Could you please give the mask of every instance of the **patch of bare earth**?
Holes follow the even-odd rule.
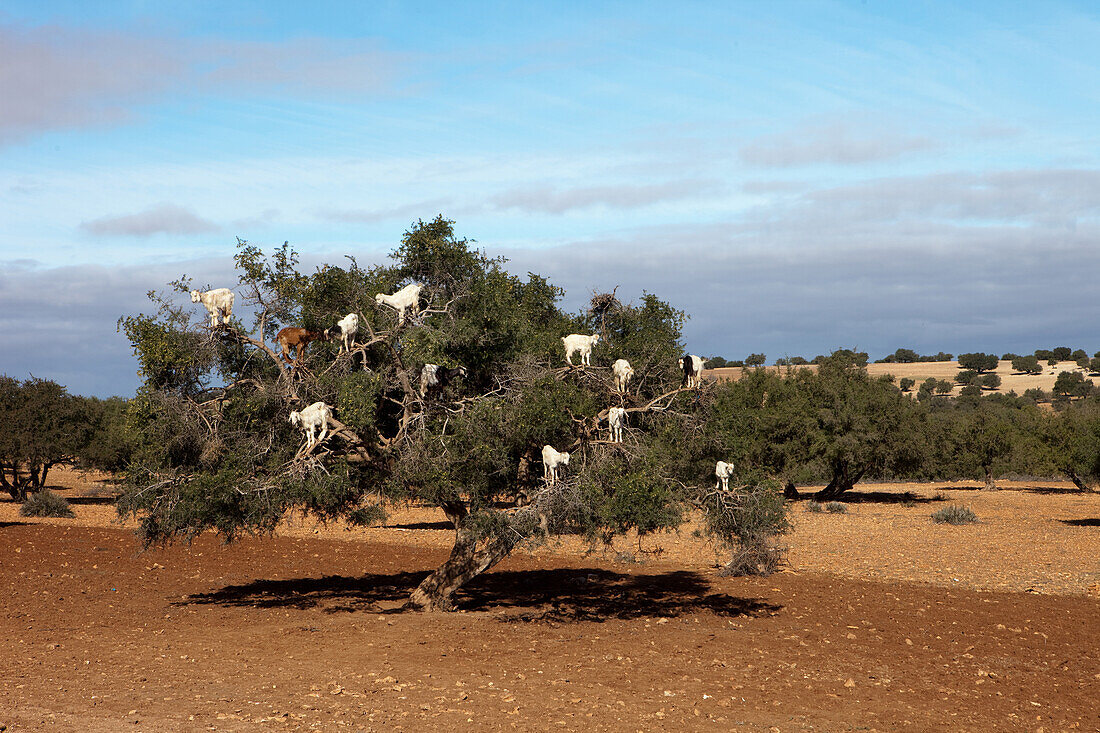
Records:
[[[449,532],[432,511],[411,508],[390,518],[389,527],[360,532],[297,520],[275,536],[226,546],[206,535],[192,544],[140,553],[130,527],[110,526],[113,506],[78,502],[76,520],[21,520],[10,501],[0,505],[0,720],[10,731],[375,730],[651,730],[1089,730],[1100,730],[1100,601],[1085,594],[1100,572],[1100,495],[1055,493],[1042,486],[994,492],[958,487],[895,484],[863,487],[844,515],[794,513],[790,570],[767,578],[718,578],[714,552],[687,532],[644,538],[644,564],[614,561],[634,544],[628,541],[596,558],[571,541],[512,558],[462,592],[460,614],[418,614],[399,608],[412,587],[445,557]],[[957,527],[933,525],[928,515],[946,502],[928,500],[940,491],[977,512],[980,524]]]

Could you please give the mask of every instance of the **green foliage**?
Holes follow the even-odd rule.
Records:
[[[982,376],[978,383],[982,389],[993,390],[999,388],[1002,382],[1001,377],[996,374],[990,373]]]
[[[766,363],[766,355],[762,353],[753,353],[746,357],[744,361],[745,366],[753,367],[762,366]]]
[[[899,348],[893,354],[895,363],[912,363],[917,361],[919,357],[918,353],[914,350],[903,348]]]
[[[844,514],[848,513],[848,508],[846,504],[840,502],[832,501],[824,504],[824,510],[827,512],[837,514]]]
[[[1081,397],[1086,396],[1091,393],[1094,387],[1094,383],[1090,380],[1085,379],[1083,375],[1078,372],[1061,371],[1057,377],[1053,389],[1054,394],[1066,397],[1076,396]]]
[[[961,385],[970,385],[975,383],[978,378],[978,372],[973,369],[965,369],[958,372],[955,378],[956,382]]]
[[[899,388],[904,392],[910,392],[915,384],[915,380],[911,378],[907,377],[902,377],[899,382]]]
[[[1015,372],[1030,374],[1041,374],[1042,368],[1037,357],[1033,356],[1022,356],[1016,357],[1011,360],[1012,367]]]
[[[975,513],[967,507],[956,505],[949,505],[938,510],[930,515],[934,522],[940,524],[945,523],[955,525],[960,525],[978,522],[978,519]]]
[[[960,354],[957,361],[962,369],[974,370],[980,373],[996,369],[998,365],[998,357],[994,354],[988,354],[980,352]]]
[[[710,356],[707,360],[707,368],[723,368],[731,365],[729,361],[723,357],[719,356]]]
[[[15,501],[24,501],[28,491],[43,488],[50,467],[76,456],[89,441],[92,430],[88,401],[68,394],[64,387],[52,381],[32,377],[23,382],[0,374],[0,414],[4,415],[4,424],[0,432],[0,488],[8,492]]]
[[[42,489],[31,494],[23,502],[20,508],[20,515],[26,517],[74,518],[75,514],[66,499],[47,489]]]
[[[1053,348],[1051,358],[1055,359],[1058,361],[1066,361],[1071,359],[1072,351],[1070,347],[1064,346]]]

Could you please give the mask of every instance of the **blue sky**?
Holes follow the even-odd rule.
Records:
[[[270,246],[289,239],[308,263],[382,260],[412,221],[442,213],[490,253],[507,255],[516,271],[540,271],[568,290],[567,306],[579,307],[594,288],[656,293],[692,314],[684,336],[691,352],[740,358],[751,352],[811,357],[845,345],[883,355],[902,345],[922,351],[1025,351],[1060,344],[1099,350],[1100,288],[1092,280],[1099,261],[1100,14],[1092,3],[905,3],[857,2],[625,3],[5,3],[0,13],[0,329],[7,337],[0,373],[51,377],[84,394],[131,394],[138,381],[125,339],[114,331],[118,316],[144,309],[144,293],[185,272],[212,286],[236,282],[229,264],[236,236]]]

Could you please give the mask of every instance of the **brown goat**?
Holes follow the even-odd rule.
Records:
[[[283,357],[288,363],[292,363],[300,360],[302,351],[307,344],[316,340],[328,341],[326,331],[311,331],[298,327],[285,327],[277,335],[277,340],[281,348]],[[295,351],[295,357],[293,361],[290,359],[289,352],[292,347]]]

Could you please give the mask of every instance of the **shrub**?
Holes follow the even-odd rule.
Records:
[[[1061,346],[1053,349],[1052,352],[1052,358],[1062,361],[1070,360],[1072,352],[1071,347]]]
[[[823,513],[823,505],[819,502],[810,500],[806,505],[805,511],[811,513]]]
[[[754,353],[745,358],[744,362],[745,366],[761,366],[765,364],[766,360],[766,355],[762,353]]]
[[[900,389],[904,392],[908,392],[912,389],[915,384],[915,380],[909,377],[905,377],[899,380],[899,385]]]
[[[953,390],[953,385],[949,381],[945,380],[935,380],[935,390],[937,394],[948,394]]]
[[[41,517],[74,518],[75,514],[66,500],[48,489],[44,489],[33,493],[21,504],[20,515],[27,517]]]
[[[786,549],[777,543],[777,538],[789,528],[788,505],[778,484],[772,480],[751,477],[735,494],[715,491],[708,494],[704,500],[706,532],[731,551],[731,558],[719,573],[724,576],[767,575],[777,570],[783,560]]]
[[[968,384],[961,389],[959,395],[961,397],[975,397],[981,395],[981,388],[975,384]]]
[[[946,523],[954,525],[959,525],[977,522],[978,518],[969,508],[957,505],[952,505],[942,508],[931,514],[931,517],[935,523]]]
[[[825,504],[824,507],[825,511],[836,514],[846,514],[848,510],[846,504],[834,501]]]

